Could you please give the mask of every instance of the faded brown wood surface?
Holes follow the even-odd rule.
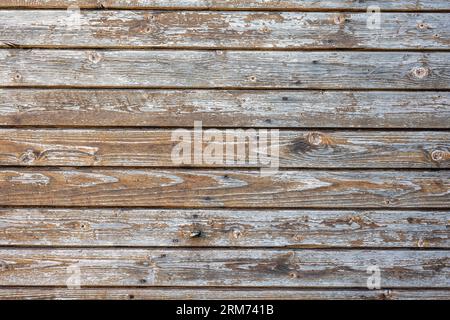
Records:
[[[450,134],[446,132],[373,131],[368,132],[352,131],[280,131],[278,142],[271,143],[270,139],[255,130],[241,133],[258,143],[275,145],[279,150],[279,167],[294,168],[420,168],[448,168],[450,164]],[[82,130],[53,129],[49,130],[0,129],[0,165],[23,166],[163,166],[175,167],[179,165],[171,161],[173,146],[178,142],[173,138],[171,130]],[[241,145],[244,149],[245,156],[249,157],[249,141],[244,139],[227,142],[223,137],[222,150],[225,155],[228,144],[235,149]],[[224,164],[208,164],[204,162],[191,166],[208,167],[243,167],[250,165],[246,163]],[[207,137],[203,137],[203,147],[206,148],[210,142]],[[222,130],[215,133],[225,136],[227,130]],[[188,134],[193,140],[194,133],[191,129]],[[254,166],[260,166],[256,162]]]
[[[160,9],[206,9],[210,10],[219,9],[239,10],[250,9],[267,9],[288,10],[292,9],[305,10],[326,10],[335,9],[348,10],[350,9],[366,11],[368,6],[378,6],[385,10],[449,10],[450,6],[446,0],[367,0],[363,1],[359,0],[344,0],[340,1],[332,0],[231,0],[182,0],[178,1],[162,0],[1,0],[0,7],[33,8],[66,8],[70,6],[78,6],[82,8],[100,9],[109,8],[116,8],[131,9],[135,8]]]
[[[450,52],[419,53],[415,52],[379,52],[315,51],[241,51],[155,50],[34,50],[5,49],[0,51],[0,86],[20,87],[31,86],[60,87],[125,87],[216,88],[257,88],[338,89],[361,88],[378,89],[450,89]]]
[[[132,246],[233,247],[262,247],[345,248],[400,248],[404,247],[419,248],[450,248],[450,236],[448,230],[450,213],[446,211],[390,211],[368,210],[339,211],[297,210],[158,210],[101,209],[0,209],[0,245],[55,246]]]
[[[201,120],[204,127],[265,127],[271,128],[284,127],[339,128],[343,127],[354,128],[450,128],[450,92],[399,92],[381,91],[369,92],[347,91],[331,91],[209,90],[94,90],[56,89],[36,90],[0,89],[0,126],[105,126],[109,127],[116,126],[193,127],[194,121]]]
[[[2,0],[0,8],[0,299],[450,299],[450,92],[450,2],[441,0],[341,0],[180,0]],[[206,128],[255,130],[259,143],[266,142],[259,129],[279,129],[279,168],[270,175],[261,174],[260,164],[173,163],[173,131],[181,127],[191,134],[196,120]],[[379,267],[382,290],[367,290],[368,267]],[[374,14],[372,6],[380,6],[380,29],[367,25]],[[73,268],[80,271],[81,289],[69,288]]]
[[[247,207],[255,208],[270,207],[305,207],[358,208],[363,207],[378,208],[382,207],[403,208],[447,208],[450,200],[450,171],[337,171],[299,170],[279,171],[269,176],[262,176],[257,170],[209,170],[187,169],[160,170],[140,169],[9,169],[3,168],[0,172],[0,203],[4,205],[65,206],[137,206],[160,207]]]
[[[447,13],[385,13],[382,17],[382,28],[372,29],[367,28],[368,13],[264,12],[220,12],[196,11],[86,11],[81,13],[76,26],[71,24],[71,12],[50,10],[51,11],[0,11],[0,29],[2,33],[0,40],[0,47],[142,47],[217,48],[326,49],[348,48],[393,49],[447,49],[450,44],[450,24]]]

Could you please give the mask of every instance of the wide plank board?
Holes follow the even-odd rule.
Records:
[[[0,300],[13,300],[17,299],[30,300],[150,300],[255,300],[284,300],[288,299],[297,300],[321,300],[326,299],[341,300],[450,300],[450,290],[441,289],[392,289],[371,290],[357,289],[302,289],[284,288],[280,289],[238,288],[210,288],[206,289],[198,288],[193,289],[189,288],[86,288],[75,289],[43,287],[39,288],[0,288]]]
[[[40,50],[1,49],[0,54],[0,86],[22,87],[27,86],[64,87],[144,87],[171,88],[274,88],[325,89],[450,89],[450,52],[419,53],[415,52],[384,52],[310,51],[305,52],[291,51],[245,51],[145,50]]]
[[[200,143],[205,152],[210,144],[221,142],[220,148],[223,154],[215,164],[208,161],[208,152],[202,162],[196,163],[192,154],[188,157],[190,161],[183,164],[196,167],[261,167],[261,161],[250,162],[246,161],[227,164],[225,160],[229,149],[242,149],[242,154],[247,159],[254,152],[258,152],[257,145],[271,145],[279,150],[279,166],[285,168],[450,168],[450,132],[378,131],[280,131],[276,140],[267,136],[267,130],[242,130],[225,129],[204,131]],[[175,145],[180,143],[175,130],[76,130],[58,129],[46,130],[0,129],[0,166],[141,166],[174,167],[179,166],[172,154]],[[189,139],[183,138],[184,143],[190,140],[192,152],[195,130],[185,130]],[[226,136],[233,133],[237,136],[230,141]],[[208,132],[214,134],[214,140],[207,136]]]
[[[192,170],[82,169],[33,169],[0,169],[0,205],[43,206],[107,206],[191,207],[277,207],[290,208],[294,207],[369,208],[391,207],[396,208],[447,208],[450,201],[450,171],[357,171],[295,170],[272,172],[263,172],[248,170]]]
[[[450,92],[429,92],[351,91],[347,92],[335,91],[290,91],[208,90],[123,90],[63,89],[0,89],[0,126],[117,126],[192,127],[195,121],[202,121],[203,127],[286,127],[299,128],[303,127],[316,128],[433,128],[450,129]]]
[[[318,248],[399,248],[403,247],[450,248],[450,211],[382,211],[360,210],[351,211],[283,210],[157,210],[103,209],[8,209],[0,209],[0,246],[81,246],[88,247],[103,246],[168,247],[172,246],[193,247],[285,247]]]
[[[375,266],[380,270],[381,286],[389,288],[450,288],[450,251],[394,250],[396,251],[346,250],[335,251],[331,250],[234,250],[200,249],[193,250],[177,249],[51,249],[0,249],[1,264],[0,279],[0,286],[63,286],[73,284],[73,276],[79,277],[81,286],[199,286],[203,287],[214,286],[304,287],[322,288],[326,287],[353,288],[367,288],[367,284],[372,272],[368,272]]]
[[[239,0],[235,1],[225,0],[181,0],[177,1],[169,0],[1,0],[0,7],[9,8],[60,8],[65,9],[71,6],[76,7],[94,9],[109,9],[113,8],[126,9],[186,9],[209,10],[243,10],[314,10],[361,10],[366,11],[369,6],[375,6],[379,7],[383,10],[449,10],[450,6],[447,0],[385,0],[381,1],[377,0],[342,0],[338,1],[334,0]]]
[[[450,21],[447,14],[439,13],[382,13],[378,28],[368,24],[369,15],[365,13],[351,13],[245,12],[172,11],[83,11],[75,20],[73,11],[58,10],[42,10],[30,11],[2,10],[0,14],[0,47],[113,47],[128,48],[132,47],[149,48],[221,48],[318,49],[338,49],[342,48],[373,49],[450,49]]]

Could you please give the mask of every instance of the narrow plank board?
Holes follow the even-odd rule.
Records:
[[[355,128],[435,128],[450,129],[450,92],[370,92],[312,91],[258,91],[230,90],[93,90],[49,89],[45,90],[29,89],[24,90],[10,89],[0,89],[0,125],[9,126],[145,126],[171,127],[182,126],[192,127],[195,121],[202,121],[203,127],[281,127],[338,128],[342,127]]]
[[[32,169],[1,169],[0,174],[0,205],[71,206],[110,206],[189,207],[269,207],[362,208],[396,207],[409,208],[447,208],[450,201],[450,171],[341,171],[295,170],[274,172],[270,175],[260,175],[259,171],[241,170],[146,170],[130,169],[126,170],[108,169],[97,170],[85,169]]]
[[[388,288],[450,288],[450,251],[397,250],[388,252],[384,251],[356,250],[345,251],[319,250],[224,250],[198,249],[194,250],[178,249],[58,249],[49,249],[0,249],[1,265],[0,286],[63,286],[73,283],[73,276],[79,275],[80,286],[225,286],[304,287],[323,288],[327,287],[352,288],[367,288],[367,282],[373,273],[368,272],[373,265],[380,269],[381,285]]]
[[[182,288],[83,288],[77,289],[55,288],[17,288],[0,288],[0,299],[5,300],[99,300],[210,300],[283,300],[291,299],[314,300],[332,299],[337,300],[450,300],[450,290],[427,290],[408,290],[396,289],[392,290],[330,289],[325,290],[315,289],[260,289],[220,288],[196,289]]]
[[[362,88],[375,89],[450,89],[450,52],[419,53],[389,52],[306,51],[220,51],[170,50],[36,50],[2,49],[0,53],[0,86],[93,87],[146,87],[169,88],[251,88],[358,89]]]
[[[266,136],[267,130],[214,130],[215,135],[223,140],[220,145],[223,155],[218,163],[207,163],[207,158],[200,163],[194,163],[192,152],[190,157],[191,161],[184,164],[196,167],[261,167],[261,161],[252,164],[248,162],[227,164],[225,160],[227,149],[243,148],[243,154],[248,159],[251,152],[249,140],[257,144],[277,146],[279,150],[279,166],[285,168],[438,168],[450,168],[450,132],[382,131],[281,131],[277,142]],[[139,166],[176,167],[180,165],[172,160],[172,152],[179,141],[172,130],[72,130],[56,129],[48,130],[0,129],[0,165],[19,166]],[[203,151],[212,143],[206,135],[207,131],[203,131]],[[226,133],[235,132],[239,138],[227,142]],[[187,130],[193,151],[194,130]],[[257,147],[251,149],[257,152]]]
[[[236,10],[240,9],[279,10],[345,10],[365,10],[370,6],[377,6],[382,8],[382,10],[446,10],[450,9],[449,1],[443,0],[385,0],[381,2],[378,0],[347,0],[343,1],[327,0],[243,0],[236,1],[222,0],[181,0],[177,1],[165,0],[1,0],[0,7],[8,8],[12,7],[23,8],[66,8],[70,6],[77,6],[83,8],[95,8],[100,9],[104,8],[145,9],[193,9],[202,10],[209,9],[215,10],[219,9]]]
[[[33,10],[29,11],[3,10],[0,14],[0,28],[1,32],[0,47],[90,47],[193,48],[223,48],[318,49],[362,48],[367,49],[450,49],[450,21],[446,13],[382,13],[379,28],[367,27],[368,13],[257,12],[157,11],[83,11],[76,20],[71,11],[59,10]]]
[[[342,248],[394,248],[409,247],[450,248],[450,233],[448,229],[450,222],[450,212],[430,211],[372,211],[368,210],[344,211],[330,211],[302,210],[290,211],[272,210],[262,211],[240,210],[142,210],[116,209],[107,210],[87,209],[0,209],[0,246],[29,246],[121,246],[148,247],[152,246],[215,247],[263,247]]]

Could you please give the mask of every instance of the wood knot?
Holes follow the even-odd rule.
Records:
[[[100,55],[98,52],[91,52],[89,53],[88,54],[88,60],[93,63],[95,64],[99,63],[102,59],[101,53]]]
[[[240,231],[238,228],[232,228],[231,231],[232,237],[235,239],[237,239],[241,237],[242,235],[241,229]]]
[[[190,238],[198,238],[202,236],[202,232],[199,230],[194,230],[196,231],[192,231],[189,235]]]
[[[344,24],[347,20],[344,15],[339,15],[334,17],[334,23],[338,25]]]
[[[323,138],[321,133],[315,132],[311,132],[313,133],[308,133],[306,137],[307,142],[312,145],[318,146],[322,144],[323,142]]]
[[[434,150],[431,154],[431,156],[432,160],[437,162],[445,160],[449,157],[447,153],[447,152],[440,150]]]
[[[416,67],[412,69],[412,72],[413,76],[419,79],[422,79],[428,76],[430,72],[428,68],[422,67]]]
[[[37,156],[33,150],[26,150],[25,153],[20,156],[20,160],[22,163],[29,164],[33,163],[38,157]]]

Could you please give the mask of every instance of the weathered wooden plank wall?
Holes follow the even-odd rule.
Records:
[[[450,2],[441,0],[364,1],[308,0],[211,0],[4,0],[0,2],[0,299],[225,299],[248,298],[277,299],[450,299]],[[257,164],[174,164],[171,160],[173,130],[182,126],[191,134],[194,121],[202,121],[204,128],[279,128],[279,170],[268,176],[261,175]],[[382,290],[367,289],[368,266],[380,267]],[[371,5],[380,7],[380,28],[367,28]],[[79,268],[81,288],[66,288],[72,267]],[[267,138],[255,131],[262,143]]]

